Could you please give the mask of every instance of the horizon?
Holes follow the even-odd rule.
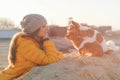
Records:
[[[82,23],[87,23],[89,25],[102,26],[112,26],[112,30],[120,30],[120,9],[119,11],[120,5],[120,1],[118,0],[96,0],[98,1],[92,0],[93,1],[85,0],[69,0],[71,1],[65,0],[59,0],[61,1],[53,0],[19,0],[21,1],[15,0],[10,1],[4,0],[0,0],[0,11],[1,9],[0,17],[5,17],[10,19],[15,22],[16,25],[19,25],[20,22],[25,15],[28,14],[34,13],[43,15],[47,20],[48,22],[48,24],[54,24],[58,25],[63,26],[67,25],[68,21],[68,18],[71,17],[76,21]]]

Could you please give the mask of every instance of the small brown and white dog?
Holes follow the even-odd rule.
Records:
[[[85,55],[97,56],[101,56],[105,53],[108,53],[112,51],[113,50],[109,50],[107,47],[106,42],[104,38],[101,33],[89,27],[80,25],[80,24],[74,21],[70,21],[68,25],[66,37],[72,41],[74,45],[75,48],[78,49],[80,54]]]

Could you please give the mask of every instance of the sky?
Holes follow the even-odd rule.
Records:
[[[25,15],[34,13],[43,15],[47,20],[48,22],[48,24],[54,24],[62,26],[66,26],[68,23],[68,19],[69,17],[73,17],[73,19],[81,23],[87,23],[89,25],[101,26],[103,25],[108,26],[112,26],[113,31],[114,30],[116,30],[120,29],[120,0],[0,0],[0,17],[5,17],[10,19],[14,21],[16,25],[19,25],[20,22]]]

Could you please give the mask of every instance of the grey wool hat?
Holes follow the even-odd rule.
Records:
[[[22,31],[29,34],[33,33],[35,31],[41,27],[46,25],[47,24],[47,20],[44,18],[45,17],[39,14],[29,14],[27,15],[23,18],[23,19],[20,24],[21,24]]]

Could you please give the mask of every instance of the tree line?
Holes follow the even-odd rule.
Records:
[[[15,25],[14,21],[11,20],[11,19],[3,17],[0,17],[0,29],[10,29],[15,27]]]

